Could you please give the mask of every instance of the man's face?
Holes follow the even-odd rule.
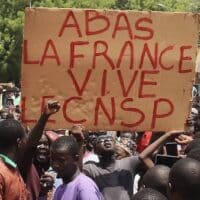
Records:
[[[41,139],[39,141],[38,146],[37,144],[36,157],[37,161],[41,163],[45,163],[45,162],[49,161],[50,152],[48,139],[47,138],[44,134]]]
[[[96,143],[97,137],[98,136],[94,133],[91,133],[89,134],[88,145],[93,148]]]
[[[97,140],[95,148],[96,153],[99,154],[109,153],[109,152],[114,154],[114,150],[115,146],[113,137],[112,136],[108,136],[107,135],[103,136],[100,136]]]
[[[194,121],[193,117],[189,117],[186,121],[185,126],[185,131],[187,134],[191,134],[194,133],[194,129],[195,119]]]
[[[65,183],[65,180],[68,180],[73,176],[77,169],[78,163],[76,158],[75,157],[77,156],[73,156],[69,154],[66,150],[62,149],[51,149],[51,164],[52,168],[56,171],[58,175],[57,176],[58,178],[62,178]]]
[[[2,120],[3,119],[7,119],[8,113],[9,112],[2,112],[1,115]]]
[[[20,117],[21,117],[20,113],[15,112],[14,115],[14,119],[20,121]]]

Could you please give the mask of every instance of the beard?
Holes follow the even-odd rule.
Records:
[[[115,155],[115,150],[114,149],[110,149],[108,150],[102,150],[99,154],[99,156],[107,158],[109,158]]]

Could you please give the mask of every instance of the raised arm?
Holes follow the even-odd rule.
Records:
[[[49,117],[53,114],[59,111],[60,107],[60,104],[56,101],[49,101],[47,105],[45,106],[44,110],[39,119],[37,123],[32,130],[29,135],[27,140],[26,145],[24,149],[24,152],[18,164],[19,169],[24,180],[26,180],[27,174],[32,164],[33,157],[37,146],[40,139],[42,135],[46,124]]]
[[[167,132],[163,135],[150,145],[142,152],[140,153],[139,157],[141,161],[145,164],[147,168],[152,168],[154,165],[153,160],[152,162],[151,157],[154,151],[156,151],[161,145],[165,144],[168,139],[174,136],[174,137],[182,133],[184,131],[171,131]]]
[[[42,135],[46,124],[50,116],[58,112],[60,108],[60,103],[59,105],[58,101],[49,101],[47,105],[45,106],[44,110],[39,119],[37,123],[34,127],[30,133],[28,137],[27,146],[26,148],[36,147]]]

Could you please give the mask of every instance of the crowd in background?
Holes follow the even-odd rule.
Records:
[[[71,200],[94,200],[98,199],[113,200],[167,200],[200,200],[200,194],[200,99],[198,85],[194,86],[191,112],[185,124],[186,129],[182,132],[173,131],[154,133],[150,131],[140,132],[100,131],[86,131],[82,125],[75,125],[69,130],[59,130],[45,131],[45,124],[50,116],[59,111],[59,104],[57,101],[49,102],[34,128],[30,132],[23,128],[20,122],[20,90],[12,85],[1,85],[0,91],[1,97],[0,120],[0,199],[10,200],[23,199],[30,199],[34,200],[38,199]]]
[[[17,120],[20,118],[20,105],[21,93],[19,88],[17,87],[12,83],[0,83],[0,119],[3,119],[15,117],[13,118]]]

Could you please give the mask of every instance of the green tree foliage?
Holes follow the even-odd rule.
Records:
[[[7,0],[8,1],[0,0],[0,34],[0,82],[10,81],[14,81],[18,82],[19,80],[20,69],[21,61],[21,54],[22,32],[22,26],[24,14],[24,2]]]
[[[200,0],[193,0],[192,2],[191,0],[190,9],[192,12],[200,13]]]
[[[22,35],[22,30],[24,18],[24,11],[25,7],[30,6],[30,1],[32,7],[66,7],[83,8],[120,9],[146,10],[173,11],[185,11],[200,12],[200,0],[30,0],[0,0],[0,64],[0,82],[5,82],[12,81],[19,84],[20,76],[21,57]]]

